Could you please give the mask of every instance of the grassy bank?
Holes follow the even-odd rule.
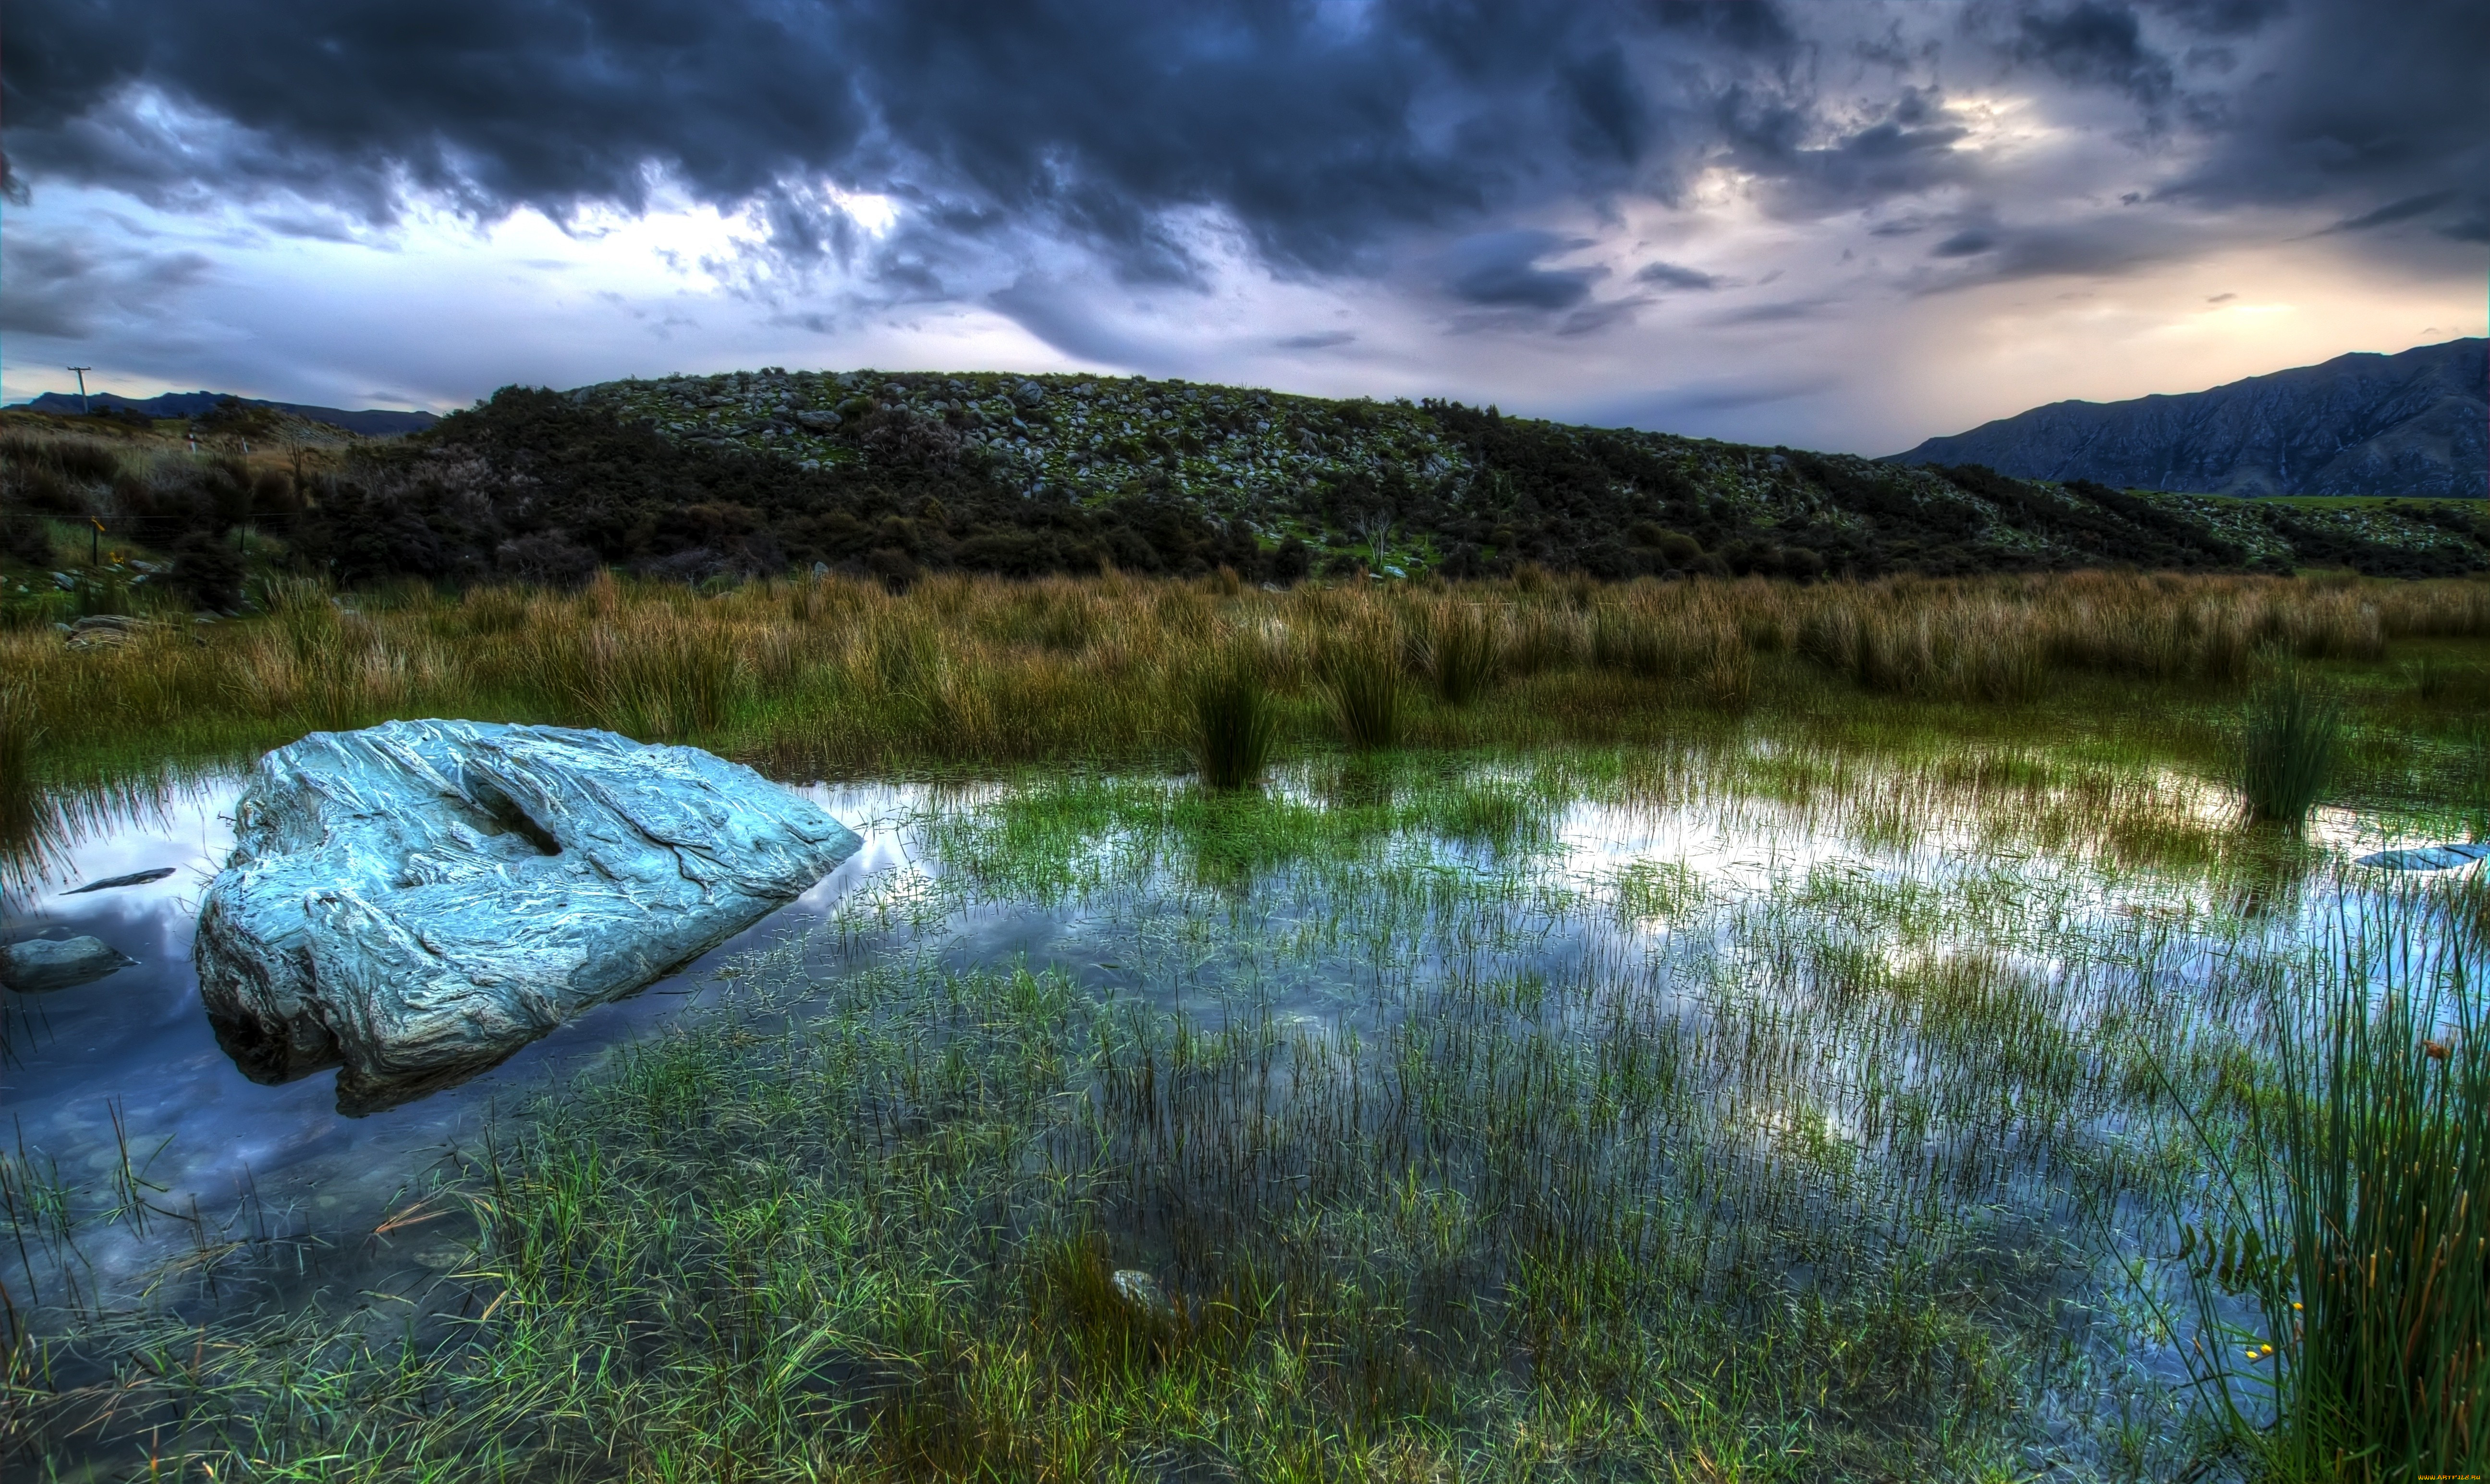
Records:
[[[577,595],[486,588],[446,598],[419,586],[333,597],[307,582],[269,583],[260,615],[205,626],[169,616],[114,646],[77,650],[47,626],[0,633],[0,663],[18,697],[4,714],[29,780],[70,786],[167,763],[239,758],[312,730],[428,713],[607,727],[644,740],[693,742],[789,775],[838,776],[1057,762],[1174,759],[1183,749],[1169,705],[1192,678],[1242,655],[1277,698],[1282,751],[1334,742],[1323,666],[1351,652],[1384,662],[1407,683],[1401,731],[1413,744],[1461,746],[1649,740],[1697,733],[1752,712],[1785,729],[1839,734],[1930,727],[2031,736],[2036,729],[2145,734],[2180,757],[2212,744],[2203,725],[2274,658],[2307,660],[2369,727],[2442,732],[2490,695],[2476,641],[2490,634],[2490,583],[2104,575],[1802,585],[1769,581],[1607,584],[1525,574],[1520,582],[1450,586],[1307,586],[1281,594],[1204,582],[934,578],[901,595],[847,578],[745,584],[708,597],[681,586],[600,580]]]

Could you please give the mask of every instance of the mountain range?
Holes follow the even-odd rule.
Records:
[[[2464,338],[2392,354],[2357,353],[2185,394],[2159,394],[2111,403],[2071,400],[2044,405],[1954,436],[1933,438],[1886,461],[1898,464],[1984,465],[2016,479],[2087,480],[2110,486],[2241,495],[2357,495],[2480,497],[2490,493],[2490,339]]]
[[[230,397],[245,408],[263,408],[375,438],[420,432],[440,420],[430,412],[377,409],[349,410],[242,397]],[[85,400],[91,406],[128,410],[150,419],[187,419],[202,417],[229,398],[225,393],[203,391],[188,393],[169,393],[139,400],[106,393],[91,393]],[[46,393],[14,406],[62,417],[81,414],[81,399],[74,393]]]

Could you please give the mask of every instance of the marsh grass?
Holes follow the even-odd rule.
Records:
[[[2292,666],[2285,666],[2251,698],[2243,720],[2239,783],[2250,818],[2298,829],[2332,782],[2343,744],[2341,706]]]
[[[509,1109],[435,1195],[467,1212],[469,1258],[441,1279],[319,1269],[290,1284],[365,1295],[213,1321],[185,1291],[86,1322],[78,1355],[121,1356],[110,1375],[72,1383],[68,1351],[21,1348],[11,1402],[66,1468],[107,1444],[215,1476],[862,1478],[1087,1476],[1823,1478],[2170,1477],[2186,1463],[2186,1411],[2114,1344],[2073,1231],[2191,1187],[2198,1171],[2128,1134],[2238,1087],[2256,1060],[2244,1033],[2280,960],[2259,923],[2219,905],[2266,867],[2227,848],[2132,866],[2111,842],[2119,818],[2183,818],[2186,783],[2039,752],[1964,751],[1904,769],[1804,749],[1709,744],[1475,758],[1408,752],[1316,758],[1245,794],[1079,771],[937,792],[921,827],[925,865],[870,882],[821,929],[739,964],[737,994]],[[965,959],[997,911],[1058,923],[1053,965]],[[1554,818],[1592,805],[1624,853],[1555,858]],[[1742,860],[1694,863],[1660,842],[1703,820],[1741,843]],[[1146,1272],[1170,1302],[1142,1309],[1116,1291],[1122,1270]],[[2024,873],[2000,860],[2041,840],[2066,868]],[[196,1269],[246,1289],[248,1246]],[[101,1443],[58,1436],[110,1403]]]
[[[2478,1474],[2490,1468],[2490,1051],[2482,1046],[2467,894],[2404,889],[2312,951],[2300,974],[2274,977],[2266,1015],[2272,1028],[2272,1083],[2236,1120],[2196,1125],[2240,1130],[2236,1144],[2207,1151],[2219,1176],[2203,1219],[2179,1233],[2199,1330],[2223,1342],[2193,1351],[2191,1368],[2226,1403],[2239,1445],[2277,1479],[2379,1480]],[[2232,1295],[2251,1300],[2262,1323],[2251,1325],[2227,1317]]]
[[[841,776],[1008,768],[1026,762],[1155,761],[1178,750],[1168,699],[1232,640],[1249,645],[1285,713],[1330,712],[1332,656],[1365,655],[1354,688],[1360,727],[1388,713],[1400,741],[1457,746],[1669,741],[1703,735],[1747,710],[1831,745],[1850,745],[1893,730],[2098,729],[2105,712],[2149,725],[2166,755],[2214,771],[2227,768],[2201,722],[2236,701],[2259,646],[2341,674],[2364,673],[2389,643],[2422,645],[2453,663],[2490,631],[2490,582],[2326,584],[2297,579],[2078,575],[1800,586],[1760,581],[1612,584],[1529,579],[1433,592],[1399,585],[1266,592],[1111,577],[1025,583],[933,575],[896,596],[866,580],[760,581],[706,597],[680,587],[603,577],[575,594],[480,589],[450,598],[419,587],[334,596],[299,582],[264,583],[254,617],[190,627],[185,620],[116,650],[71,651],[45,626],[0,631],[0,668],[25,685],[41,733],[35,773],[61,788],[179,761],[244,759],[317,726],[362,725],[394,715],[449,715],[612,727],[645,740],[691,742],[790,775]],[[2432,703],[2401,686],[2391,704],[2395,725],[2426,733],[2466,709],[2463,686]],[[2354,686],[2364,715],[2389,702]]]
[[[1354,751],[1366,752],[1396,748],[1403,739],[1405,692],[1398,636],[1391,627],[1378,625],[1343,633],[1327,644],[1316,661],[1316,688],[1343,742]]]
[[[1185,688],[1184,739],[1199,776],[1207,787],[1224,791],[1259,786],[1277,747],[1280,720],[1277,705],[1252,654],[1239,646],[1218,655],[1190,678]]]
[[[1436,604],[1427,615],[1422,664],[1438,699],[1447,707],[1466,707],[1478,701],[1493,683],[1502,660],[1504,642],[1500,618],[1480,603],[1457,600]]]

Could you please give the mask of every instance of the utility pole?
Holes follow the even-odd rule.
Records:
[[[82,416],[89,412],[88,395],[83,377],[85,372],[94,368],[90,366],[69,366],[77,377]]]

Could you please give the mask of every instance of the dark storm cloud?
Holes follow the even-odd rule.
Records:
[[[2391,7],[2331,0],[2300,4],[2266,28],[2274,45],[2255,81],[2241,89],[2202,166],[2168,193],[2202,203],[2337,204],[2348,231],[2366,215],[2369,226],[2439,214],[2441,234],[2467,219],[2490,217],[2490,132],[2482,127],[2480,100],[2490,70],[2490,28],[2478,0],[2407,0]],[[2410,209],[2410,218],[2383,215]]]
[[[1562,239],[1545,231],[1520,230],[1476,236],[1458,245],[1447,256],[1452,270],[1449,290],[1464,302],[1481,306],[1552,311],[1571,308],[1582,302],[1604,271],[1596,268],[1544,269],[1534,266],[1541,257],[1588,246],[1584,241]]]
[[[1168,6],[1149,0],[1068,0],[1026,5],[949,0],[731,0],[696,6],[673,0],[64,0],[14,15],[4,66],[13,163],[32,177],[94,181],[176,206],[266,190],[294,191],[385,221],[410,190],[447,199],[483,217],[531,206],[562,219],[592,204],[645,209],[660,174],[712,203],[762,203],[774,240],[788,252],[836,254],[854,246],[803,182],[883,192],[968,222],[1035,223],[1106,247],[1141,277],[1182,277],[1189,255],[1163,224],[1169,211],[1204,205],[1229,213],[1268,260],[1320,272],[1346,267],[1389,232],[1468,222],[1518,199],[1626,189],[1668,190],[1681,157],[1719,88],[1777,60],[1792,44],[1787,24],[1770,4],[1386,0],[1361,13],[1270,0]]]
[[[2173,90],[2173,68],[2168,60],[2145,44],[2138,16],[2128,5],[2086,0],[2059,12],[2028,12],[2019,17],[2020,36],[2014,49],[2019,59],[2038,63],[2069,82],[2118,88],[2146,105],[2158,105]]]
[[[2028,185],[1992,179],[1957,102],[1995,82],[2077,109],[2083,127],[2204,163],[2141,203],[2314,205],[2370,252],[2490,233],[2490,153],[2476,102],[2490,49],[2477,0],[1990,0],[1880,12],[1749,0],[50,0],[14,12],[0,70],[9,190],[62,181],[104,185],[175,209],[252,202],[275,229],[331,236],[387,221],[419,196],[487,218],[528,207],[565,220],[590,208],[648,209],[663,186],[723,207],[756,207],[767,260],[748,276],[833,262],[855,266],[888,298],[928,302],[990,293],[997,276],[970,284],[979,250],[1020,265],[1031,240],[1066,240],[1100,254],[1124,284],[1201,282],[1203,212],[1283,275],[1382,274],[1415,261],[1440,264],[1434,284],[1467,305],[1566,327],[1609,323],[1638,301],[1595,302],[1596,269],[1549,266],[1513,222],[1618,216],[1628,198],[1682,207],[1697,172],[1725,164],[1773,217],[1798,221],[1894,209],[1883,234],[1941,223],[1933,258],[1997,275],[2131,261],[2070,227],[1999,228],[1926,198],[2057,190],[2060,216],[2089,215],[2090,181]],[[1014,288],[991,302],[1066,351],[1094,337]],[[899,225],[880,239],[861,232],[836,192],[877,192],[898,203]],[[2360,233],[2405,219],[2421,230]]]

